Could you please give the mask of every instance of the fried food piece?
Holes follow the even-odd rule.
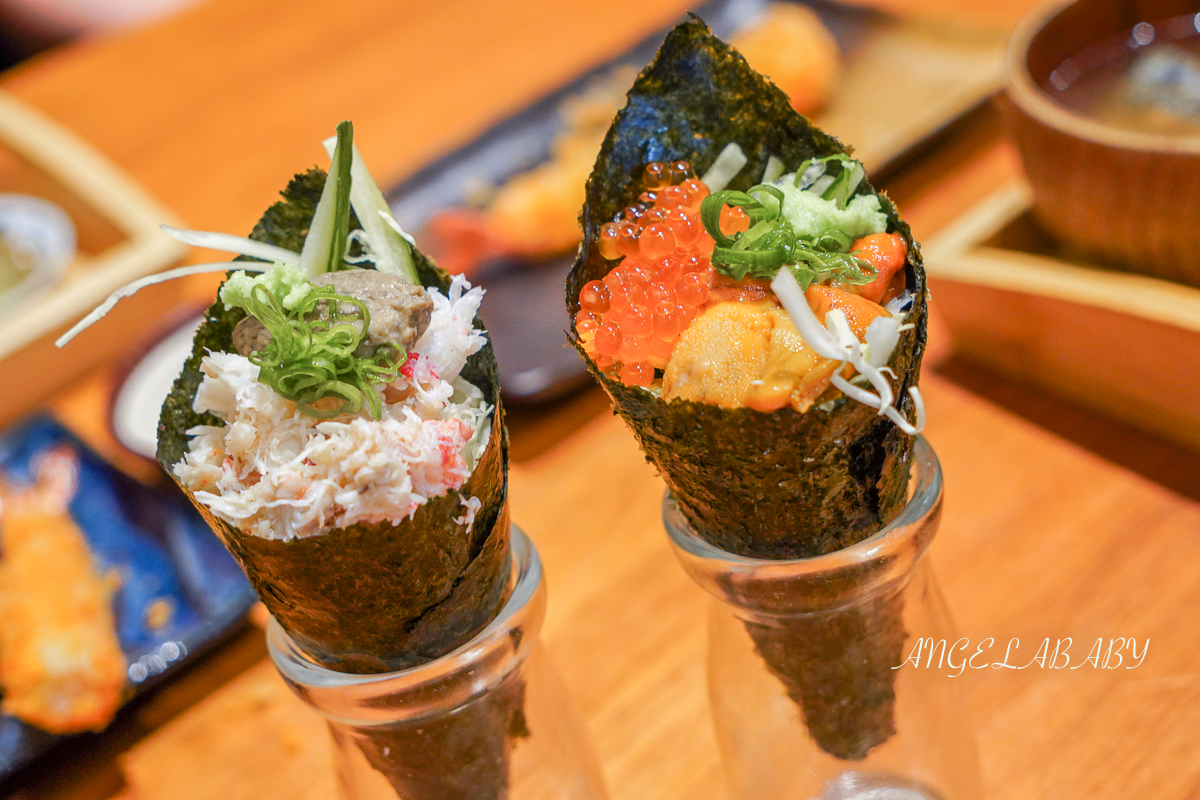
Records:
[[[837,43],[815,12],[804,6],[792,3],[772,3],[758,22],[735,35],[730,41],[745,57],[752,68],[768,77],[788,95],[794,109],[801,114],[811,114],[824,105],[841,70],[841,60]]]
[[[1,710],[49,732],[62,733],[104,729],[118,709],[126,679],[127,662],[117,640],[108,583],[97,571],[84,536],[66,511],[75,489],[77,466],[75,456],[67,449],[57,449],[44,456],[36,466],[37,482],[31,487],[17,487],[0,481],[0,546],[4,555],[0,563],[0,684],[4,692]]]
[[[593,83],[582,95],[565,100],[559,112],[563,127],[552,142],[550,159],[498,186],[484,210],[446,209],[431,219],[424,233],[439,264],[452,274],[469,272],[488,259],[508,255],[537,256],[574,249],[581,237],[577,214],[584,201],[584,187],[611,119],[624,103],[624,88],[633,79],[633,68],[622,67]]]
[[[504,235],[520,252],[536,254],[569,250],[577,245],[581,237],[578,219],[579,210],[584,202],[584,187],[612,118],[625,102],[624,88],[632,78],[632,69],[622,68],[591,85],[582,95],[565,101],[560,111],[564,127],[552,143],[550,160],[514,178],[499,189],[489,205],[487,213],[491,229]]]

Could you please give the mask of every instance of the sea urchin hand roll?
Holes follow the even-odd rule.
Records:
[[[635,81],[605,140],[589,183],[582,218],[585,240],[567,283],[571,338],[660,473],[690,524],[708,542],[734,554],[767,559],[796,559],[824,555],[860,541],[881,528],[905,503],[913,437],[924,416],[916,384],[926,325],[925,279],[918,249],[889,199],[875,191],[844,147],[793,111],[785,95],[747,65],[743,58],[694,18],[670,32],[653,63]],[[880,600],[875,608],[825,619],[819,627],[746,625],[762,657],[797,703],[817,744],[836,757],[858,759],[893,734],[893,672],[904,637],[898,601]]]
[[[509,528],[506,504],[507,452],[494,355],[477,311],[483,292],[435,267],[404,238],[350,142],[350,127],[342,123],[329,176],[316,169],[295,177],[246,240],[218,234],[175,232],[192,242],[275,262],[237,260],[195,337],[193,351],[162,409],[157,459],[189,496],[240,563],[272,615],[308,657],[326,668],[349,673],[384,673],[424,664],[465,644],[497,616],[511,589]],[[507,796],[508,756],[515,736],[524,735],[521,684],[495,694],[478,708],[420,729],[372,729],[357,740],[368,759],[406,800],[466,798],[493,800]]]

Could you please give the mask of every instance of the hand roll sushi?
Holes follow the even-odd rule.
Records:
[[[791,109],[787,97],[694,18],[669,33],[655,60],[636,80],[608,133],[589,183],[581,217],[586,239],[566,283],[571,339],[608,393],[698,535],[727,552],[763,559],[796,559],[834,552],[877,532],[905,503],[913,438],[924,418],[916,382],[925,339],[926,283],[918,249],[891,202],[875,190],[845,148]],[[757,650],[797,704],[819,747],[840,758],[860,759],[894,732],[892,682],[904,637],[898,600],[881,600],[873,610],[848,612],[813,629],[801,621],[771,628],[746,623]]]
[[[411,246],[353,146],[350,123],[342,123],[332,141],[330,174],[315,169],[296,176],[246,239],[222,234],[172,231],[185,242],[240,253],[238,261],[208,268],[230,270],[194,339],[194,349],[160,412],[157,460],[189,497],[243,568],[268,610],[303,652],[322,667],[349,673],[385,673],[425,664],[465,644],[497,616],[510,591],[511,574],[507,506],[507,447],[494,354],[477,312],[484,293],[459,277],[451,278]],[[404,800],[494,800],[507,796],[509,751],[524,730],[523,686],[515,680],[443,719],[370,729],[354,739]]]

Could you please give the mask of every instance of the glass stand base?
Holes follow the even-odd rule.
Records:
[[[847,771],[829,780],[824,786],[818,800],[943,800],[942,796],[916,781],[892,775],[851,771]]]

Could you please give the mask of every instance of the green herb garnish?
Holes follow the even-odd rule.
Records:
[[[280,396],[295,402],[302,413],[318,419],[330,418],[343,413],[356,413],[366,404],[373,418],[380,419],[382,410],[380,396],[373,384],[394,382],[407,354],[397,345],[379,346],[371,358],[357,357],[354,352],[364,337],[370,321],[370,312],[361,300],[337,294],[331,286],[312,287],[312,291],[292,309],[285,309],[280,299],[265,286],[260,284],[253,287],[244,308],[258,319],[271,334],[271,339],[263,349],[250,354],[249,360],[260,367],[260,382],[266,383]],[[327,302],[329,319],[304,319],[322,302]],[[313,408],[314,403],[330,396],[344,401],[333,408]],[[354,306],[350,313],[342,312],[342,303]]]
[[[258,319],[272,336],[266,347],[249,355],[249,360],[260,367],[259,379],[284,398],[295,402],[301,414],[325,420],[343,413],[357,413],[366,404],[373,419],[382,417],[382,401],[373,384],[394,382],[407,355],[399,345],[380,345],[369,359],[354,355],[370,324],[370,311],[360,299],[337,294],[333,287],[308,285],[301,277],[344,269],[348,243],[353,154],[353,131],[349,121],[338,125],[331,166],[304,243],[296,276],[285,275],[282,267],[248,282],[230,279],[229,291],[220,295],[228,305],[239,306]],[[305,319],[322,301],[328,304],[328,319]],[[318,408],[313,405],[327,397],[342,401],[335,406]],[[343,313],[342,304],[348,304],[354,310]]]
[[[301,251],[299,267],[301,272],[310,277],[325,272],[337,271],[345,268],[345,257],[348,245],[351,180],[351,168],[353,161],[353,130],[350,122],[344,121],[337,126],[337,137],[330,170]]]
[[[714,193],[702,202],[700,211],[702,224],[716,243],[711,255],[711,263],[716,270],[736,280],[750,277],[771,280],[785,264],[790,269],[803,290],[814,283],[830,279],[845,283],[864,285],[874,280],[875,271],[868,263],[849,251],[851,240],[843,231],[832,228],[812,234],[800,234],[782,213],[784,194],[777,186],[759,184],[745,192],[726,190]],[[727,236],[719,228],[721,211],[725,205],[740,207],[750,219],[752,226],[746,231]],[[755,193],[771,196],[776,202],[770,205],[755,197]]]
[[[837,159],[841,167],[841,171],[821,193],[822,199],[834,201],[839,209],[844,209],[866,174],[860,162],[844,157]]]

